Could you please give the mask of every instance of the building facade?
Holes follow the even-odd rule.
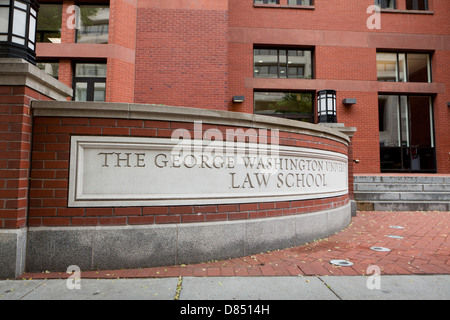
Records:
[[[450,110],[449,106],[450,96],[450,2],[446,0],[239,0],[145,0],[65,1],[40,1],[37,34],[37,64],[74,90],[73,100],[138,103],[199,108],[261,114],[317,123],[317,92],[324,89],[335,89],[337,98],[337,121],[358,129],[353,138],[353,158],[360,161],[354,168],[354,173],[450,173]],[[232,99],[240,95],[239,102]]]

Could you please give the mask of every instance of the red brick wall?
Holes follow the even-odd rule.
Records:
[[[447,105],[450,100],[450,50],[445,51],[436,51],[432,62],[434,66],[438,66],[433,71],[433,81],[444,83],[446,84],[445,90],[442,94],[438,94],[434,100],[435,139],[437,154],[437,158],[438,172],[445,173],[450,173],[450,109]]]
[[[191,10],[184,8],[178,9],[156,8],[139,8],[137,19],[137,41],[135,87],[135,103],[160,104],[201,108],[226,110],[229,102],[227,69],[228,51],[228,14],[226,10],[201,9]]]
[[[337,89],[338,113],[338,121],[357,129],[353,141],[353,157],[361,162],[354,165],[354,171],[359,174],[380,172],[378,113],[378,86],[376,66],[376,49],[405,50],[434,52],[432,64],[433,83],[443,85],[443,89],[430,89],[430,95],[434,96],[435,128],[438,173],[450,173],[450,167],[450,128],[448,124],[450,109],[446,105],[450,99],[449,92],[450,88],[448,46],[442,45],[443,38],[437,36],[447,35],[450,7],[450,0],[430,0],[430,9],[434,14],[393,13],[385,12],[381,13],[381,30],[369,30],[365,24],[370,16],[366,11],[369,6],[374,4],[374,0],[360,0],[356,1],[340,0],[333,1],[332,5],[327,1],[315,1],[314,9],[290,8],[282,7],[287,1],[282,1],[280,6],[254,6],[252,1],[229,0],[229,81],[230,95],[245,95],[246,101],[241,104],[229,104],[229,110],[253,113],[253,89],[266,89],[316,91],[323,89]],[[309,81],[270,79],[263,81],[253,81],[253,47],[256,43],[277,46],[305,46],[314,48],[315,80]],[[356,98],[358,102],[353,106],[344,106],[341,101],[346,98]],[[414,90],[399,87],[394,92],[401,94],[415,94]],[[397,0],[398,10],[406,9],[405,0]]]
[[[28,182],[30,162],[32,134],[32,121],[30,105],[32,100],[48,100],[50,99],[29,88],[21,86],[0,86],[0,228],[20,228],[26,226],[27,220],[28,196]]]
[[[110,13],[109,36],[108,43],[132,50],[113,57],[108,57],[107,62],[106,102],[134,102],[134,96],[135,60],[136,38],[136,26],[137,11],[136,4],[127,0],[118,0],[116,1],[110,1]]]
[[[222,205],[143,207],[115,208],[111,207],[101,208],[67,208],[69,165],[70,134],[160,137],[170,138],[174,129],[185,128],[193,134],[193,123],[116,119],[40,117],[35,117],[34,122],[33,150],[31,168],[29,226],[108,225],[115,225],[192,222],[207,221],[220,221],[269,217],[305,213],[340,207],[348,203],[348,195],[324,199],[280,202]],[[347,146],[341,143],[324,138],[286,132],[280,132],[279,141],[281,145],[289,145],[328,150],[347,154]],[[218,125],[204,125],[203,130],[214,128],[220,130],[226,138],[226,129],[237,129],[233,127]],[[268,132],[266,136],[259,136],[260,141],[264,142],[272,133]]]

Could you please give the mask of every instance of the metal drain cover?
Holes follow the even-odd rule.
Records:
[[[399,229],[403,229],[405,228],[401,226],[397,226],[393,225],[394,226],[390,226],[390,228]]]
[[[398,239],[403,239],[404,237],[396,235],[388,235],[387,237]]]
[[[330,263],[334,265],[341,266],[351,266],[354,264],[350,261],[346,260],[341,260],[337,259],[335,260],[331,260]]]
[[[385,252],[391,251],[390,249],[383,247],[379,247],[373,246],[375,247],[370,247],[370,249],[374,251]]]

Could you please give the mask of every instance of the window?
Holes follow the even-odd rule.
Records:
[[[95,101],[104,102],[106,93],[106,63],[75,63],[75,72],[73,84],[74,94],[74,101]]]
[[[44,71],[46,73],[52,76],[57,79],[58,79],[59,67],[59,63],[57,62],[37,62],[36,66],[40,69]]]
[[[313,0],[288,0],[288,5],[313,5]]]
[[[61,41],[62,12],[62,4],[41,4],[39,9],[37,21],[37,27],[36,42],[45,42],[60,43]]]
[[[313,77],[312,72],[312,50],[284,49],[256,48],[254,50],[254,77],[259,78],[280,78],[303,79],[310,79]]]
[[[381,172],[403,171],[428,172],[436,172],[435,156],[433,116],[432,98],[429,96],[383,95],[379,95],[378,99],[379,111],[379,130],[380,152]]]
[[[378,81],[401,82],[431,82],[431,71],[430,54],[424,53],[391,53],[377,52],[377,77]]]
[[[406,0],[406,9],[409,10],[428,10],[428,0]]]
[[[279,0],[254,0],[254,4],[279,4]]]
[[[272,91],[266,92],[254,91],[254,113],[264,115],[274,116],[293,119],[312,123],[314,122],[313,101],[314,93],[296,92],[276,92]]]
[[[104,44],[108,43],[109,23],[109,6],[80,5],[80,18],[81,16],[80,28],[76,32],[76,43],[91,43]]]
[[[394,0],[375,0],[375,5],[379,6],[382,9],[395,9],[396,7],[396,1]]]

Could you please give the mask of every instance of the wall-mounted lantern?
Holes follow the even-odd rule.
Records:
[[[37,1],[33,0],[0,0],[0,58],[22,58],[31,63],[35,64],[36,62],[35,52],[36,48],[36,32],[37,16],[39,5]]]
[[[353,105],[357,103],[357,99],[351,98],[346,98],[348,99],[343,99],[343,104],[348,106]]]
[[[236,103],[243,103],[245,100],[245,96],[233,96],[233,102]]]
[[[337,123],[336,100],[336,90],[322,90],[317,92],[318,114],[318,123]]]

